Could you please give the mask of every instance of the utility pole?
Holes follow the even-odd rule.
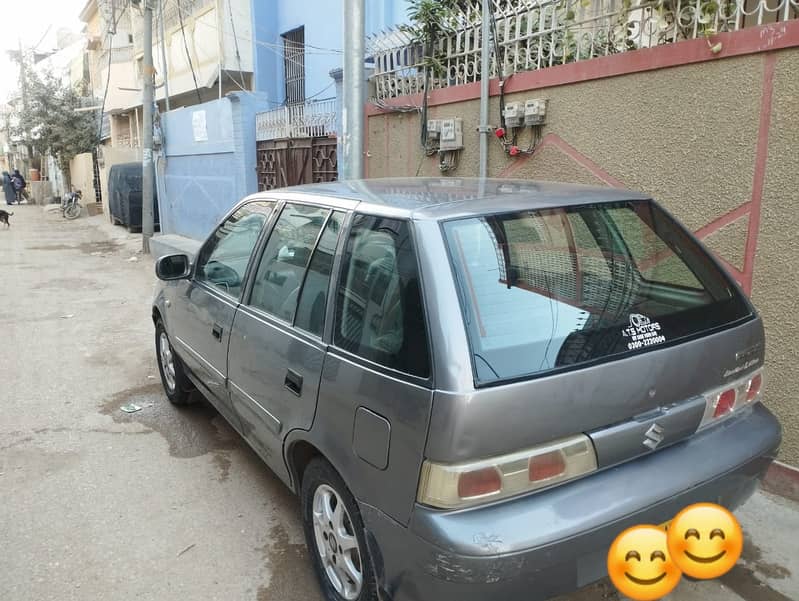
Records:
[[[487,177],[488,167],[488,145],[490,128],[488,122],[489,117],[490,49],[490,25],[491,14],[489,6],[489,0],[482,0],[481,55],[481,82],[480,91],[479,166],[478,174],[481,179]]]
[[[365,40],[364,36],[365,20],[364,0],[344,0],[344,53],[343,76],[343,98],[342,119],[343,123],[342,142],[344,169],[344,179],[363,179],[364,129],[364,52]]]
[[[142,181],[142,252],[149,254],[150,250],[149,243],[154,231],[154,199],[153,195],[154,181],[153,158],[153,127],[154,75],[152,51],[153,28],[152,19],[153,12],[151,3],[155,0],[143,0],[143,92],[142,101],[143,109],[142,162],[143,166]]]

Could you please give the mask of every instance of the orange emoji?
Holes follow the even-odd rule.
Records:
[[[639,525],[625,530],[615,539],[609,550],[607,564],[609,575],[613,583],[622,594],[637,601],[650,601],[661,598],[673,590],[679,582],[682,575],[678,567],[672,562],[669,552],[666,532],[657,526],[649,525]]]
[[[668,532],[668,545],[673,561],[686,575],[699,579],[712,579],[723,575],[733,567],[741,554],[743,545],[743,537],[741,527],[733,515],[726,509],[713,503],[698,503],[683,509],[671,522]]]

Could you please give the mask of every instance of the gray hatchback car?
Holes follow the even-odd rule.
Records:
[[[605,576],[608,546],[624,528],[638,523],[664,523],[688,504],[708,500],[734,509],[751,495],[779,447],[781,426],[762,404],[764,327],[753,306],[716,260],[686,229],[648,196],[624,190],[528,181],[418,178],[340,182],[264,192],[246,198],[226,216],[193,258],[176,254],[160,258],[155,269],[161,281],[152,310],[159,367],[167,397],[180,405],[196,387],[300,498],[307,542],[323,593],[328,601],[542,599],[585,585]]]

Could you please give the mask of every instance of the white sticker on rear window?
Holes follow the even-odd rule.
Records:
[[[630,325],[622,330],[622,335],[630,339],[627,345],[628,350],[634,350],[662,343],[666,340],[665,336],[660,333],[661,328],[660,324],[641,314],[630,314],[629,319]]]

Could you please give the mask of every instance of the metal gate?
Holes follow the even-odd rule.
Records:
[[[336,138],[320,137],[318,138],[297,138],[257,141],[258,182],[259,191],[308,183],[337,181],[337,165]]]
[[[93,177],[93,185],[95,193],[95,202],[100,203],[102,202],[101,183],[97,148],[95,147],[92,151]]]

